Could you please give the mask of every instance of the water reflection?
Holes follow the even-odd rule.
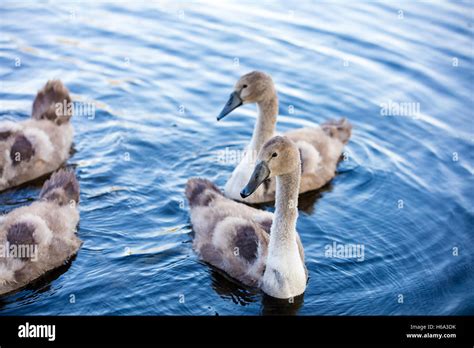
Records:
[[[262,300],[262,306],[261,315],[297,315],[302,306],[304,302],[304,298],[305,294],[304,293],[296,297],[288,299],[277,299],[267,295],[263,293]]]
[[[207,265],[212,268],[210,274],[212,287],[216,293],[223,298],[227,299],[231,299],[233,303],[245,306],[258,301],[259,290],[254,288],[248,287],[234,280],[220,270],[210,265]]]
[[[240,315],[288,312],[302,315],[443,314],[472,313],[474,278],[472,268],[474,254],[462,251],[473,244],[472,166],[470,162],[472,123],[472,21],[469,2],[379,1],[299,1],[291,4],[294,16],[288,17],[288,2],[273,1],[271,6],[227,2],[189,3],[177,5],[126,1],[110,6],[99,2],[77,3],[78,17],[69,19],[67,3],[26,1],[1,5],[0,72],[0,118],[28,119],[34,94],[49,79],[62,78],[76,100],[95,100],[96,116],[73,118],[75,150],[67,165],[76,164],[81,187],[81,224],[77,234],[85,242],[72,267],[43,287],[26,289],[2,298],[1,315],[114,314],[140,314],[193,315],[208,314],[207,304],[217,313]],[[216,161],[218,151],[243,147],[250,139],[256,115],[250,106],[219,125],[215,119],[235,80],[252,69],[270,73],[277,87],[280,105],[277,132],[319,124],[329,118],[347,117],[353,125],[353,135],[345,150],[349,159],[338,164],[338,175],[327,187],[300,196],[297,229],[303,243],[309,276],[313,277],[299,309],[265,300],[261,292],[240,286],[202,265],[190,244],[188,207],[183,193],[187,178],[201,176],[223,187],[235,165]],[[0,194],[1,214],[36,200],[44,179]],[[364,262],[324,257],[324,246],[335,241],[340,244],[364,244],[366,249]],[[389,102],[419,102],[419,117],[382,116],[380,106]],[[128,248],[160,257],[116,257]],[[60,301],[71,293],[81,294],[81,301],[65,308]],[[176,289],[194,297],[188,306],[176,302]],[[396,295],[405,294],[406,304],[399,305]],[[125,283],[129,289],[108,286]],[[272,203],[258,208],[274,210]],[[406,15],[402,20],[397,14],[401,8]],[[459,247],[459,256],[451,254],[454,247]]]
[[[29,294],[35,294],[35,297],[37,297],[42,293],[46,293],[50,291],[53,283],[58,278],[69,270],[77,255],[74,255],[64,264],[46,273],[40,277],[21,288],[6,294],[0,295],[0,310],[5,306],[12,301],[22,301],[29,298],[28,297]]]
[[[261,311],[261,315],[296,315],[304,302],[304,294],[290,299],[278,299],[267,295],[260,290],[256,288],[247,287],[237,282],[221,271],[209,265],[208,266],[212,268],[210,274],[212,282],[212,287],[217,294],[225,299],[229,299],[234,303],[245,307],[253,303],[260,303]]]

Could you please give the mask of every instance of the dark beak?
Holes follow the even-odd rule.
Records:
[[[230,96],[226,104],[220,114],[218,115],[217,120],[219,121],[235,109],[242,105],[242,101],[237,92],[234,91]]]
[[[245,198],[251,195],[270,175],[270,171],[266,163],[261,160],[256,166],[246,187],[240,192],[241,198]]]

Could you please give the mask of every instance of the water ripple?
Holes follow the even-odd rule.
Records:
[[[321,315],[428,314],[472,314],[474,297],[466,290],[474,288],[472,245],[473,206],[472,123],[472,5],[467,2],[306,2],[272,2],[272,6],[243,2],[204,2],[183,4],[171,2],[69,3],[6,3],[1,7],[0,38],[0,118],[17,120],[28,117],[34,95],[46,79],[61,78],[70,89],[76,102],[94,102],[96,109],[95,118],[75,117],[75,152],[68,164],[75,167],[81,184],[81,220],[78,233],[85,244],[71,262],[24,289],[0,299],[0,314],[196,315],[285,314]],[[239,75],[258,68],[271,74],[278,88],[280,105],[279,131],[314,125],[328,118],[347,117],[354,126],[353,137],[346,148],[347,159],[339,164],[337,177],[322,190],[301,196],[298,229],[303,241],[310,278],[306,294],[292,306],[269,300],[256,290],[246,288],[197,259],[192,249],[192,232],[183,189],[188,177],[205,176],[222,187],[236,164],[217,161],[220,149],[242,150],[250,137],[255,119],[255,107],[245,106],[218,124],[215,119]],[[45,179],[2,193],[0,212],[4,213],[35,200]],[[364,259],[327,257],[325,249],[334,243],[364,245]],[[381,107],[388,102],[417,104],[420,111],[414,115],[382,116]],[[72,294],[77,302],[68,302]]]

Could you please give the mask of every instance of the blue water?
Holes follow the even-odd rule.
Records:
[[[74,154],[67,163],[75,168],[81,185],[81,219],[77,234],[85,242],[76,257],[68,264],[19,292],[0,298],[0,315],[134,315],[237,315],[275,313],[297,313],[303,315],[343,315],[474,314],[473,107],[473,2],[438,2],[422,1],[378,2],[268,2],[257,5],[247,2],[177,4],[173,2],[149,3],[133,1],[112,3],[2,2],[0,6],[0,118],[18,120],[29,118],[34,93],[49,79],[60,77],[69,88],[76,102],[95,103],[95,117],[76,116],[72,121],[75,128]],[[249,141],[255,119],[255,106],[244,106],[219,123],[215,119],[240,75],[256,69],[272,74],[280,98],[279,132],[344,116],[353,124],[353,135],[336,177],[327,187],[302,197],[297,227],[305,248],[310,279],[303,299],[291,306],[272,303],[257,291],[240,286],[198,260],[192,249],[192,230],[183,190],[188,177],[203,176],[223,186],[236,164],[216,160],[219,150],[241,150]],[[5,213],[38,197],[41,181],[0,194],[0,212]],[[335,243],[364,245],[364,261],[326,257],[325,246]],[[418,112],[402,116],[382,116],[382,105],[389,103],[415,103]]]

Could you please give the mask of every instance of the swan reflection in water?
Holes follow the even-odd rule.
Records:
[[[211,266],[211,274],[212,287],[222,298],[231,300],[235,303],[245,307],[246,306],[261,301],[261,315],[297,315],[304,302],[304,293],[294,298],[286,299],[278,299],[267,295],[258,289],[247,287],[238,283],[234,280],[218,269]]]
[[[45,293],[51,290],[51,286],[53,282],[59,278],[65,273],[67,272],[76,258],[77,255],[74,255],[64,264],[48,272],[21,288],[15,290],[11,292],[0,296],[0,311],[9,303],[14,301],[18,301],[20,302],[25,299],[33,297],[30,295],[33,293],[35,297],[42,293]],[[8,302],[6,299],[8,295]],[[19,296],[18,298],[15,296]]]

